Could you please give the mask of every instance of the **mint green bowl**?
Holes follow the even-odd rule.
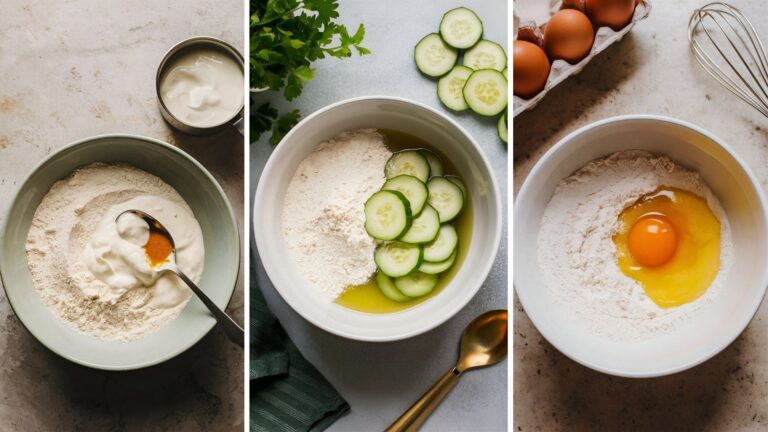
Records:
[[[96,162],[114,163],[121,162],[127,163],[157,176],[176,189],[190,206],[202,229],[205,249],[204,271],[199,285],[222,310],[227,305],[233,293],[240,263],[240,248],[238,230],[231,206],[222,189],[206,169],[184,152],[166,143],[154,139],[129,135],[108,135],[90,138],[70,144],[47,157],[30,174],[15,197],[5,218],[5,223],[0,235],[0,275],[9,302],[17,316],[34,337],[58,355],[85,366],[110,370],[131,370],[157,364],[178,355],[199,341],[217,322],[202,303],[194,296],[179,316],[162,328],[142,338],[129,342],[104,341],[81,333],[60,319],[43,303],[34,286],[28,268],[25,250],[25,241],[34,213],[43,197],[54,183],[77,168]]]

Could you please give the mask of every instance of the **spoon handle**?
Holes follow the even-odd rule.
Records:
[[[191,280],[182,272],[180,270],[175,272],[192,290],[208,308],[222,327],[229,339],[241,347],[244,347],[244,330],[236,323],[223,311]]]
[[[452,368],[442,377],[418,400],[399,418],[388,428],[384,432],[416,432],[426,420],[458,382],[461,373],[456,368]]]

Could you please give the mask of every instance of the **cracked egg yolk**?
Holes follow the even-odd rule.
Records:
[[[720,222],[707,205],[706,200],[691,193],[680,189],[662,186],[655,191],[639,198],[635,203],[623,210],[619,217],[622,228],[612,237],[618,251],[618,266],[624,274],[640,283],[649,297],[660,307],[672,307],[691,302],[704,294],[718,273],[720,264]]]
[[[641,265],[648,267],[655,267],[660,266],[669,261],[676,251],[677,245],[677,237],[674,228],[667,218],[662,214],[649,213],[636,220],[629,231],[628,244],[630,253],[635,260]]]

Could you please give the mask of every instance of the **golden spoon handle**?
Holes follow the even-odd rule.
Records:
[[[426,420],[458,382],[461,373],[455,368],[450,370],[441,378],[418,400],[399,418],[388,428],[384,432],[416,432]]]

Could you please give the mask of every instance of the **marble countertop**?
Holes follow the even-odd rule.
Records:
[[[507,306],[507,243],[503,241],[489,277],[473,300],[451,320],[427,333],[404,341],[391,343],[363,343],[336,337],[313,326],[293,311],[276,292],[260,268],[259,280],[269,304],[301,351],[329,380],[351,405],[351,412],[332,425],[330,431],[381,430],[390,424],[442,375],[456,360],[459,337],[465,325],[481,312]],[[437,99],[435,82],[420,75],[412,60],[413,46],[427,33],[436,31],[443,13],[452,8],[463,5],[475,10],[485,22],[485,38],[502,42],[506,37],[506,11],[503,0],[449,0],[438,2],[416,2],[405,0],[390,0],[375,2],[341,1],[340,19],[349,26],[366,25],[365,47],[371,49],[373,55],[342,60],[328,59],[316,63],[316,77],[305,89],[301,97],[288,104],[277,101],[280,108],[297,107],[304,116],[330,103],[357,96],[377,94],[400,96],[428,104],[444,112],[448,112]],[[468,372],[424,426],[423,431],[499,431],[507,429],[507,361],[491,368]],[[507,185],[507,148],[496,136],[495,119],[482,119],[467,112],[453,117],[476,138],[491,163],[506,204]],[[263,138],[251,146],[251,194],[255,193],[260,173],[273,147]],[[507,238],[505,225],[501,239]]]
[[[209,138],[193,138],[176,133],[163,122],[157,107],[154,90],[155,69],[165,51],[181,39],[202,34],[217,36],[243,49],[243,2],[214,2],[203,0],[180,2],[133,1],[129,7],[85,0],[60,2],[40,0],[4,0],[0,30],[0,205],[0,214],[4,215],[13,197],[31,168],[49,153],[72,141],[99,134],[132,133],[162,139],[181,148],[200,161],[224,188],[242,228],[243,202],[243,141],[237,132],[228,131]],[[98,431],[113,430],[150,431],[181,430],[243,431],[244,351],[230,343],[219,329],[215,329],[198,344],[176,358],[158,366],[138,371],[115,373],[93,370],[76,365],[51,353],[26,332],[13,313],[4,294],[0,292],[0,417],[4,430],[25,431],[60,430]],[[243,323],[243,279],[241,274],[227,312]]]
[[[652,379],[627,379],[608,376],[583,367],[561,354],[538,334],[515,297],[514,308],[514,431],[680,431],[765,431],[768,427],[768,308],[764,303],[746,331],[720,354],[700,366],[672,376]],[[730,144],[749,165],[764,187],[768,187],[768,120],[723,88],[703,70],[689,52],[686,28],[692,10],[706,2],[700,0],[656,1],[648,19],[638,24],[624,39],[596,57],[579,75],[570,78],[552,91],[534,110],[521,114],[514,119],[514,192],[518,191],[530,170],[543,153],[567,134],[584,125],[611,116],[623,114],[661,114],[679,118],[704,127]],[[733,0],[733,4],[741,8],[753,21],[758,33],[768,40],[768,21],[757,18],[768,16],[768,4],[758,0]]]

